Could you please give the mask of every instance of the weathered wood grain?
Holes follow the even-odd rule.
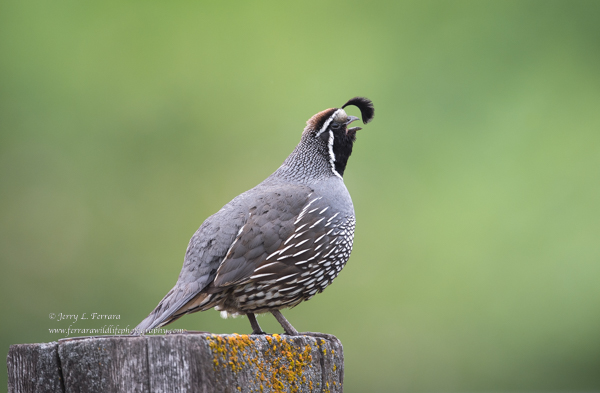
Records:
[[[56,342],[51,343],[37,344],[29,344],[11,345],[7,358],[8,378],[8,392],[37,392],[41,393],[60,392],[64,392],[63,382],[61,376],[61,369],[58,351],[58,346]]]
[[[14,393],[45,392],[259,392],[342,392],[343,374],[343,347],[335,336],[317,333],[304,333],[300,336],[181,334],[136,337],[122,336],[85,337],[44,344],[23,344],[11,346],[7,361],[9,377],[8,391]]]

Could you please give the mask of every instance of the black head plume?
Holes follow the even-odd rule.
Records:
[[[361,113],[363,123],[366,124],[372,120],[374,116],[374,107],[372,101],[364,97],[354,97],[345,103],[342,107],[342,109],[349,105],[352,105],[358,107]]]

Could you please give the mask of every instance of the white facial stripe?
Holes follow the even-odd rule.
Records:
[[[316,137],[318,137],[325,131],[326,131],[329,125],[333,120],[343,109],[338,109],[328,118],[321,129],[316,135]]]
[[[335,166],[335,155],[333,151],[334,137],[333,131],[330,130],[329,133],[330,134],[328,144],[331,168],[334,174],[342,180],[342,176],[336,171]]]

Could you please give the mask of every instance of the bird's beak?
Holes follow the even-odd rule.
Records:
[[[359,120],[359,118],[354,116],[348,116],[348,121],[344,124],[347,125],[357,120]],[[347,129],[347,133],[354,132],[355,132],[362,129],[361,127],[353,127]]]
[[[354,116],[348,116],[348,119],[346,123],[345,124],[347,125],[357,120],[359,120],[359,118]]]

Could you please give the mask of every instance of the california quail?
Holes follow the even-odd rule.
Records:
[[[351,104],[359,108],[365,125],[373,119],[374,109],[371,101],[362,97],[354,97],[340,108],[331,108],[318,113],[308,120],[299,144],[278,169],[259,185],[235,198],[203,223],[190,240],[178,281],[157,306],[134,330],[133,334],[139,334],[168,324],[186,314],[215,308],[223,313],[248,315],[254,334],[263,334],[254,314],[271,312],[289,335],[297,335],[298,331],[284,318],[279,309],[292,307],[324,290],[340,272],[349,258],[352,249],[355,224],[355,216],[352,201],[342,178],[359,127],[347,128],[357,117],[347,115],[343,108]]]

